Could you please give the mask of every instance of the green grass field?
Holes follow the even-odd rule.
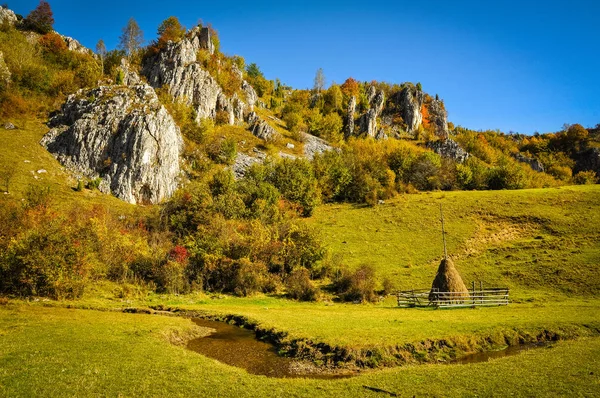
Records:
[[[193,322],[181,318],[53,308],[22,305],[0,306],[0,396],[15,397],[48,396],[195,396],[209,397],[239,396],[314,396],[341,397],[356,396],[375,397],[388,395],[370,390],[364,386],[379,388],[403,396],[594,396],[600,387],[600,340],[596,338],[555,343],[551,347],[528,351],[514,356],[471,365],[420,365],[370,372],[347,380],[276,379],[250,375],[242,370],[222,364],[170,343],[167,337],[173,330],[182,331],[193,329]]]

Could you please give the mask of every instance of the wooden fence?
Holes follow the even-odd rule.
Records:
[[[509,288],[487,288],[478,290],[474,289],[468,292],[440,292],[435,289],[432,290],[426,289],[397,292],[398,307],[426,307],[447,308],[509,305]]]

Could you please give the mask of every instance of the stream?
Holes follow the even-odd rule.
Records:
[[[309,362],[296,360],[292,358],[279,356],[275,347],[271,344],[256,339],[254,331],[228,324],[224,322],[196,318],[192,320],[197,326],[213,329],[213,333],[207,336],[194,339],[187,344],[187,348],[202,355],[212,358],[229,365],[245,369],[252,374],[278,378],[304,378],[331,379],[346,378],[358,375],[358,372],[324,370]],[[475,353],[445,363],[449,365],[481,363],[492,359],[515,355],[523,351],[549,346],[546,343],[512,346],[500,350]]]

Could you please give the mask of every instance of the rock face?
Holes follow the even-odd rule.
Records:
[[[315,155],[323,153],[334,149],[330,146],[328,142],[322,139],[309,134],[303,133],[304,147],[304,156],[310,160],[314,158]]]
[[[112,192],[116,197],[131,203],[158,203],[171,196],[176,189],[179,172],[179,157],[182,150],[183,142],[179,129],[172,118],[160,103],[152,87],[141,84],[133,86],[103,86],[90,90],[81,90],[76,94],[70,95],[58,114],[50,120],[51,129],[42,139],[41,144],[46,148],[67,168],[89,178],[103,178],[99,188],[104,192]]]
[[[581,171],[595,171],[597,176],[600,177],[600,148],[590,148],[578,154],[576,164],[574,170],[575,174]]]
[[[375,87],[371,86],[367,94],[367,98],[369,99],[369,108],[365,114],[363,114],[360,120],[360,126],[361,132],[365,134],[369,137],[375,137],[377,133],[377,119],[381,113],[383,109],[385,100],[383,91],[376,92]]]
[[[208,51],[212,54],[215,50],[210,37],[210,32],[208,28],[195,27],[182,40],[176,43],[169,42],[159,53],[147,60],[142,70],[142,74],[147,78],[149,84],[155,88],[168,87],[169,94],[176,100],[181,101],[193,106],[196,112],[197,122],[204,118],[210,118],[214,119],[219,111],[227,112],[230,124],[234,124],[236,119],[242,121],[248,107],[251,111],[258,98],[255,91],[247,82],[243,82],[241,88],[245,95],[245,99],[237,97],[231,99],[226,96],[217,81],[202,66],[198,59],[198,52],[203,49]]]
[[[439,138],[443,140],[448,139],[449,134],[448,130],[447,119],[447,113],[443,104],[441,100],[433,99],[429,107],[429,120],[432,125],[434,129],[435,135]]]
[[[453,159],[458,162],[462,163],[468,159],[469,153],[463,150],[456,141],[448,138],[444,140],[430,141],[426,146],[431,149],[435,152],[444,157]]]
[[[533,158],[530,158],[520,153],[514,154],[514,158],[518,161],[522,163],[528,164],[534,171],[543,172],[545,171],[543,164],[537,159]]]
[[[405,123],[408,133],[414,133],[422,123],[422,117],[421,108],[423,104],[424,98],[423,92],[412,86],[407,86],[399,92],[396,99],[400,110],[401,116]]]
[[[248,116],[248,120],[249,128],[253,135],[257,137],[266,141],[274,141],[280,136],[278,132],[265,121],[260,118],[255,112],[251,112]]]
[[[80,42],[73,38],[59,34],[58,32],[54,32],[56,33],[63,38],[69,50],[72,51],[84,54],[94,55],[93,51],[86,47],[81,44]]]
[[[353,95],[350,99],[347,110],[346,117],[346,128],[345,133],[346,139],[354,134],[354,118],[356,107],[356,99]]]
[[[15,13],[11,10],[7,8],[3,7],[0,7],[0,24],[5,23],[9,23],[7,24],[13,25],[17,22],[17,18]]]

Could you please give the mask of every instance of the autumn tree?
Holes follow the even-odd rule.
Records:
[[[34,10],[30,12],[28,16],[24,19],[23,23],[25,28],[35,31],[41,34],[46,34],[52,31],[54,22],[53,13],[50,6],[48,2],[42,0]]]
[[[359,85],[357,81],[351,77],[349,77],[340,87],[342,93],[348,97],[358,97],[360,90]]]
[[[104,42],[101,38],[96,45],[96,53],[99,57],[101,61],[101,69],[103,74],[104,72],[104,62],[107,52],[107,50]]]
[[[171,16],[163,21],[158,28],[158,47],[161,48],[169,41],[176,42],[180,41],[183,37],[186,31],[185,27],[182,26],[177,17]]]
[[[323,91],[325,84],[325,76],[322,68],[319,68],[316,73],[314,80],[314,91],[317,93],[321,93],[321,91]]]
[[[138,51],[141,47],[144,41],[143,32],[137,23],[134,18],[130,18],[126,26],[122,30],[122,35],[120,36],[119,47],[120,49],[124,50],[127,56],[130,57]]]

